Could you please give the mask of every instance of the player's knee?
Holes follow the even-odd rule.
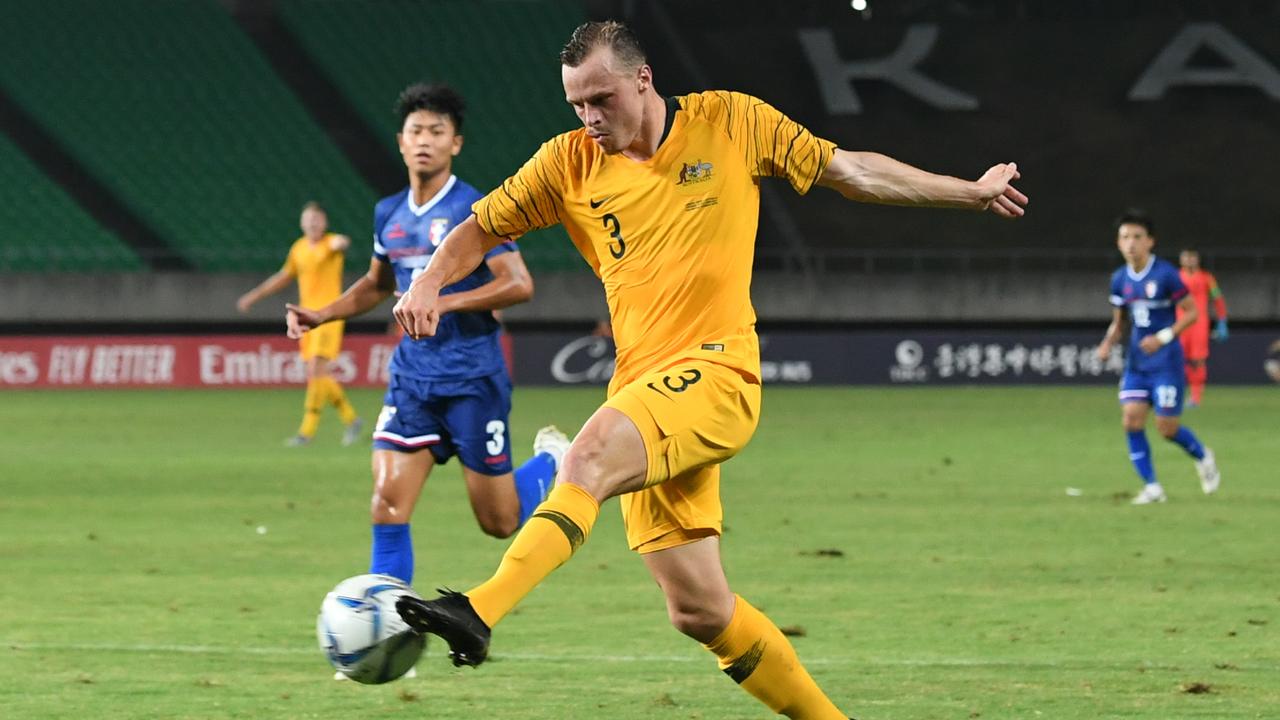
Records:
[[[594,436],[584,437],[580,435],[566,453],[562,462],[562,466],[557,474],[557,482],[566,482],[582,488],[597,498],[608,495],[608,479],[606,475],[606,445]]]
[[[505,539],[513,536],[519,526],[519,518],[517,513],[491,512],[481,512],[477,514],[477,522],[484,533],[498,539]]]
[[[703,643],[709,642],[719,635],[728,624],[732,617],[716,609],[712,603],[704,602],[690,602],[668,601],[668,614],[671,624],[683,634]]]
[[[375,524],[394,524],[403,523],[408,521],[399,510],[396,501],[390,496],[376,490],[371,497],[371,521]]]
[[[1160,423],[1157,429],[1161,436],[1167,440],[1173,440],[1177,434],[1179,429],[1179,425],[1175,423],[1172,424]]]

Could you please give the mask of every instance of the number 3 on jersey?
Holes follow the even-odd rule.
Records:
[[[616,215],[609,213],[602,217],[602,223],[604,228],[610,230],[610,237],[616,241],[616,247],[614,242],[607,243],[612,258],[621,259],[626,251],[626,244],[621,232],[620,223]]]

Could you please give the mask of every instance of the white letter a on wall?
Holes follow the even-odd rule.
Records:
[[[1160,53],[1127,94],[1130,100],[1147,101],[1162,99],[1170,87],[1182,85],[1197,86],[1255,86],[1273,100],[1280,100],[1280,72],[1263,57],[1242,42],[1218,23],[1195,23],[1186,25]],[[1228,63],[1228,67],[1196,68],[1187,64],[1202,46],[1213,51]]]

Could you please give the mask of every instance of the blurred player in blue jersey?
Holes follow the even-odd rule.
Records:
[[[1204,446],[1190,429],[1180,425],[1186,382],[1182,345],[1174,340],[1196,320],[1197,309],[1175,266],[1151,254],[1155,240],[1152,221],[1141,211],[1129,210],[1117,220],[1117,245],[1127,264],[1112,275],[1110,296],[1114,317],[1097,351],[1100,359],[1107,360],[1114,345],[1120,341],[1127,321],[1132,327],[1119,396],[1132,464],[1146,485],[1132,501],[1135,505],[1163,502],[1168,498],[1156,477],[1145,429],[1149,407],[1155,409],[1157,430],[1166,439],[1181,446],[1194,460],[1204,494],[1216,492],[1221,479],[1212,450]]]
[[[447,312],[435,337],[402,338],[389,366],[390,382],[373,436],[372,554],[369,571],[413,581],[414,561],[409,521],[431,467],[458,456],[475,516],[484,532],[501,539],[512,535],[546,496],[569,440],[555,428],[543,428],[534,440],[535,456],[513,472],[508,423],[512,389],[499,341],[499,326],[492,311],[529,300],[533,292],[533,282],[515,244],[509,241],[492,250],[474,272],[444,290]],[[368,272],[335,301],[315,311],[289,304],[287,318],[289,335],[294,338],[322,324],[367,312],[394,293],[403,292],[425,267],[449,231],[471,216],[471,205],[481,194],[451,173],[452,161],[462,148],[463,98],[448,86],[416,84],[403,91],[396,106],[402,127],[396,138],[409,174],[409,187],[380,201],[375,208],[373,254]]]

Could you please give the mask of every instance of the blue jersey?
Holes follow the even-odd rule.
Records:
[[[471,214],[471,205],[482,196],[476,189],[452,175],[443,188],[422,206],[415,205],[409,188],[382,200],[375,206],[373,258],[390,264],[394,271],[398,292],[405,293],[413,280],[428,264],[432,255],[451,229],[465,221]],[[405,335],[394,353],[389,368],[390,374],[432,381],[460,380],[484,377],[506,369],[498,338],[499,326],[490,311],[447,313],[441,317],[435,336],[415,340]],[[491,281],[494,276],[483,262],[473,273],[442,290],[442,295],[474,289]],[[514,243],[506,242],[490,251],[485,259],[517,249]]]
[[[1141,339],[1172,326],[1176,321],[1176,305],[1188,292],[1175,265],[1152,256],[1144,269],[1136,272],[1126,265],[1112,274],[1110,300],[1113,306],[1126,310],[1131,322],[1131,334],[1126,360],[1127,370],[1148,373],[1183,371],[1184,357],[1181,343],[1174,341],[1149,355],[1139,349]]]

